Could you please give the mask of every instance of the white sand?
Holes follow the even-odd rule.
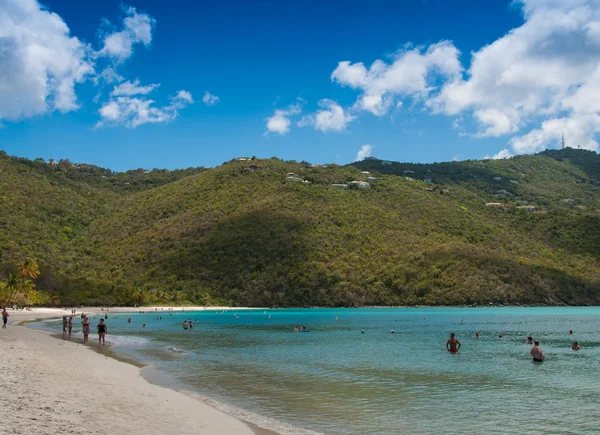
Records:
[[[4,433],[15,434],[174,434],[251,434],[256,433],[243,422],[183,393],[153,385],[144,380],[135,366],[107,357],[91,348],[73,342],[58,340],[46,333],[17,325],[20,321],[62,316],[71,312],[54,309],[38,309],[32,312],[9,310],[9,324],[7,329],[0,329],[0,341],[2,348],[0,359],[0,420]],[[99,312],[99,310],[85,308],[85,312]],[[142,308],[133,308],[129,311],[138,311]],[[114,309],[109,312],[127,311]]]

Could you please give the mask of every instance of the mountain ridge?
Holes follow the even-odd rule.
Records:
[[[7,275],[24,256],[38,259],[42,275],[36,281],[42,303],[190,303],[271,306],[439,305],[504,303],[543,304],[596,304],[600,299],[599,261],[600,157],[591,151],[564,149],[510,159],[419,164],[366,160],[343,166],[319,166],[276,159],[231,160],[216,168],[191,168],[183,171],[139,170],[116,174],[92,165],[73,165],[69,162],[52,163],[0,156],[0,221],[7,230],[0,237],[0,274]],[[364,190],[353,180],[371,184]],[[349,188],[334,188],[331,184],[346,184]],[[520,208],[536,206],[535,213]]]

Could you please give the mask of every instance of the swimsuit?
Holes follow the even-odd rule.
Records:
[[[105,333],[106,331],[106,325],[98,325],[98,331],[99,335],[101,333]]]
[[[533,362],[543,362],[543,360],[535,358],[533,358]]]

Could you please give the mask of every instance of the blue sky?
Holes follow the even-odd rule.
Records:
[[[390,160],[425,162],[501,157],[556,147],[563,131],[569,145],[597,150],[596,134],[600,129],[600,98],[600,21],[598,0],[485,0],[427,0],[263,1],[239,0],[182,2],[90,0],[85,2],[69,0],[3,0],[0,4],[0,18],[9,23],[0,33],[6,55],[0,57],[0,70],[9,72],[0,79],[0,149],[22,157],[65,158],[120,170],[142,167],[177,168],[202,165],[213,166],[242,155],[346,164],[369,154]]]

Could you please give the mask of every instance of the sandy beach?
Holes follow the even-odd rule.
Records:
[[[185,394],[148,383],[140,374],[139,368],[107,356],[77,342],[57,340],[44,332],[30,329],[19,325],[22,321],[63,316],[71,311],[44,308],[33,311],[9,311],[9,326],[0,330],[0,340],[2,346],[0,387],[3,393],[0,398],[0,417],[5,433],[22,434],[123,434],[252,434],[257,432],[245,423]],[[140,307],[110,311],[140,311]],[[84,312],[101,312],[97,309],[86,308]]]

